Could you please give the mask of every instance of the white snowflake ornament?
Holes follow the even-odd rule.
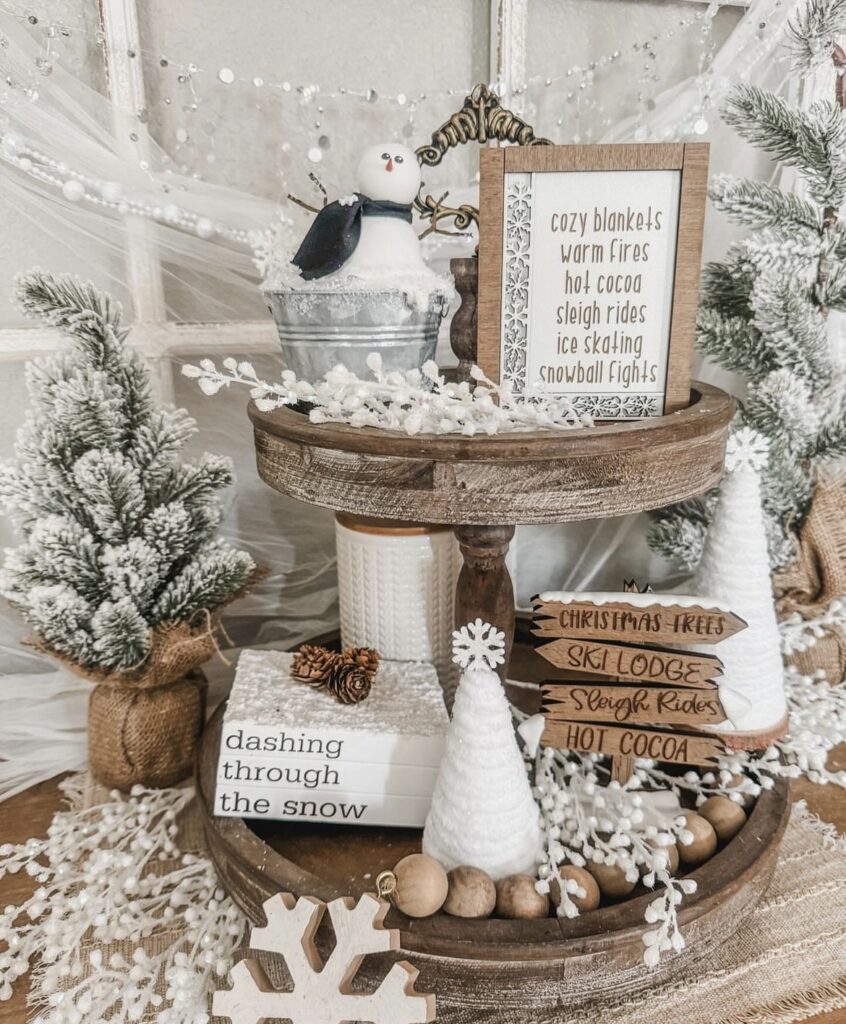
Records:
[[[762,472],[766,467],[769,455],[769,442],[762,434],[749,427],[743,427],[734,432],[727,441],[725,466],[728,472],[734,472],[740,470],[750,470],[754,472]]]
[[[365,956],[399,949],[399,930],[385,928],[383,922],[389,908],[386,902],[366,893],[356,902],[348,896],[326,903],[308,896],[297,899],[288,892],[271,896],[263,905],[268,925],[251,930],[250,948],[282,955],[293,982],[293,991],[274,990],[262,966],[254,959],[243,959],[231,970],[232,988],[215,992],[212,1006],[214,1015],[229,1018],[233,1024],[259,1024],[266,1020],[285,1019],[294,1024],[340,1024],[351,1021],[367,1021],[376,1024],[428,1024],[435,1019],[435,996],[415,992],[413,987],[418,971],[406,962],[394,963],[375,992],[353,993],[350,986]],[[317,950],[314,938],[327,906],[337,942],[324,964]]]
[[[463,669],[474,668],[485,668],[494,669],[505,662],[505,633],[479,618],[453,632],[453,661]]]

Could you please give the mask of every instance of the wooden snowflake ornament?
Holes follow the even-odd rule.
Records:
[[[254,959],[242,959],[231,971],[232,988],[215,992],[212,1007],[214,1016],[228,1017],[234,1024],[260,1024],[265,1020],[288,1019],[294,1024],[341,1024],[358,1021],[380,1024],[428,1024],[435,1019],[435,996],[413,991],[418,971],[406,961],[395,963],[374,993],[353,993],[350,986],[366,954],[399,950],[399,930],[385,928],[383,922],[390,905],[366,893],[356,902],[349,896],[326,903],[311,897],[294,898],[290,893],[275,894],[263,904],[268,925],[252,929],[250,948],[282,955],[293,982],[293,991],[274,990],[262,966]],[[337,942],[324,965],[318,952],[314,938],[327,906]]]

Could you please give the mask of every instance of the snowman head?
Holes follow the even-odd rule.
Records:
[[[364,152],[357,168],[357,184],[360,192],[372,199],[379,200],[388,200],[399,203],[411,203],[417,194],[421,183],[420,168],[414,151],[407,147],[396,143],[381,143],[368,147]]]

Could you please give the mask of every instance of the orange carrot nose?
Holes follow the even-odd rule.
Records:
[[[393,169],[393,162],[392,158],[389,158],[387,163],[386,166],[386,170],[390,173]]]

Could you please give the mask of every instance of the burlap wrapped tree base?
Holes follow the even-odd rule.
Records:
[[[152,629],[150,652],[141,665],[129,670],[110,673],[102,669],[82,667],[35,640],[35,645],[55,657],[77,674],[95,684],[89,703],[88,728],[89,763],[94,779],[110,788],[127,790],[136,784],[157,788],[172,786],[186,777],[191,771],[198,741],[204,725],[206,682],[198,667],[218,651],[212,618],[207,613],[199,626],[186,622],[163,624]]]
[[[797,555],[793,564],[774,577],[774,589],[780,617],[797,613],[806,619],[812,619],[823,613],[832,600],[846,596],[846,478],[840,476],[820,480],[808,515],[799,533]],[[832,627],[807,650],[790,655],[788,661],[809,676],[821,668],[831,683],[840,683],[846,676],[846,635],[840,628]]]
[[[96,685],[89,700],[88,723],[89,767],[95,779],[110,788],[126,790],[137,784],[158,788],[173,786],[191,773],[197,745],[205,719],[206,680],[201,672],[194,672],[182,679],[158,687],[146,688],[104,684]]]

